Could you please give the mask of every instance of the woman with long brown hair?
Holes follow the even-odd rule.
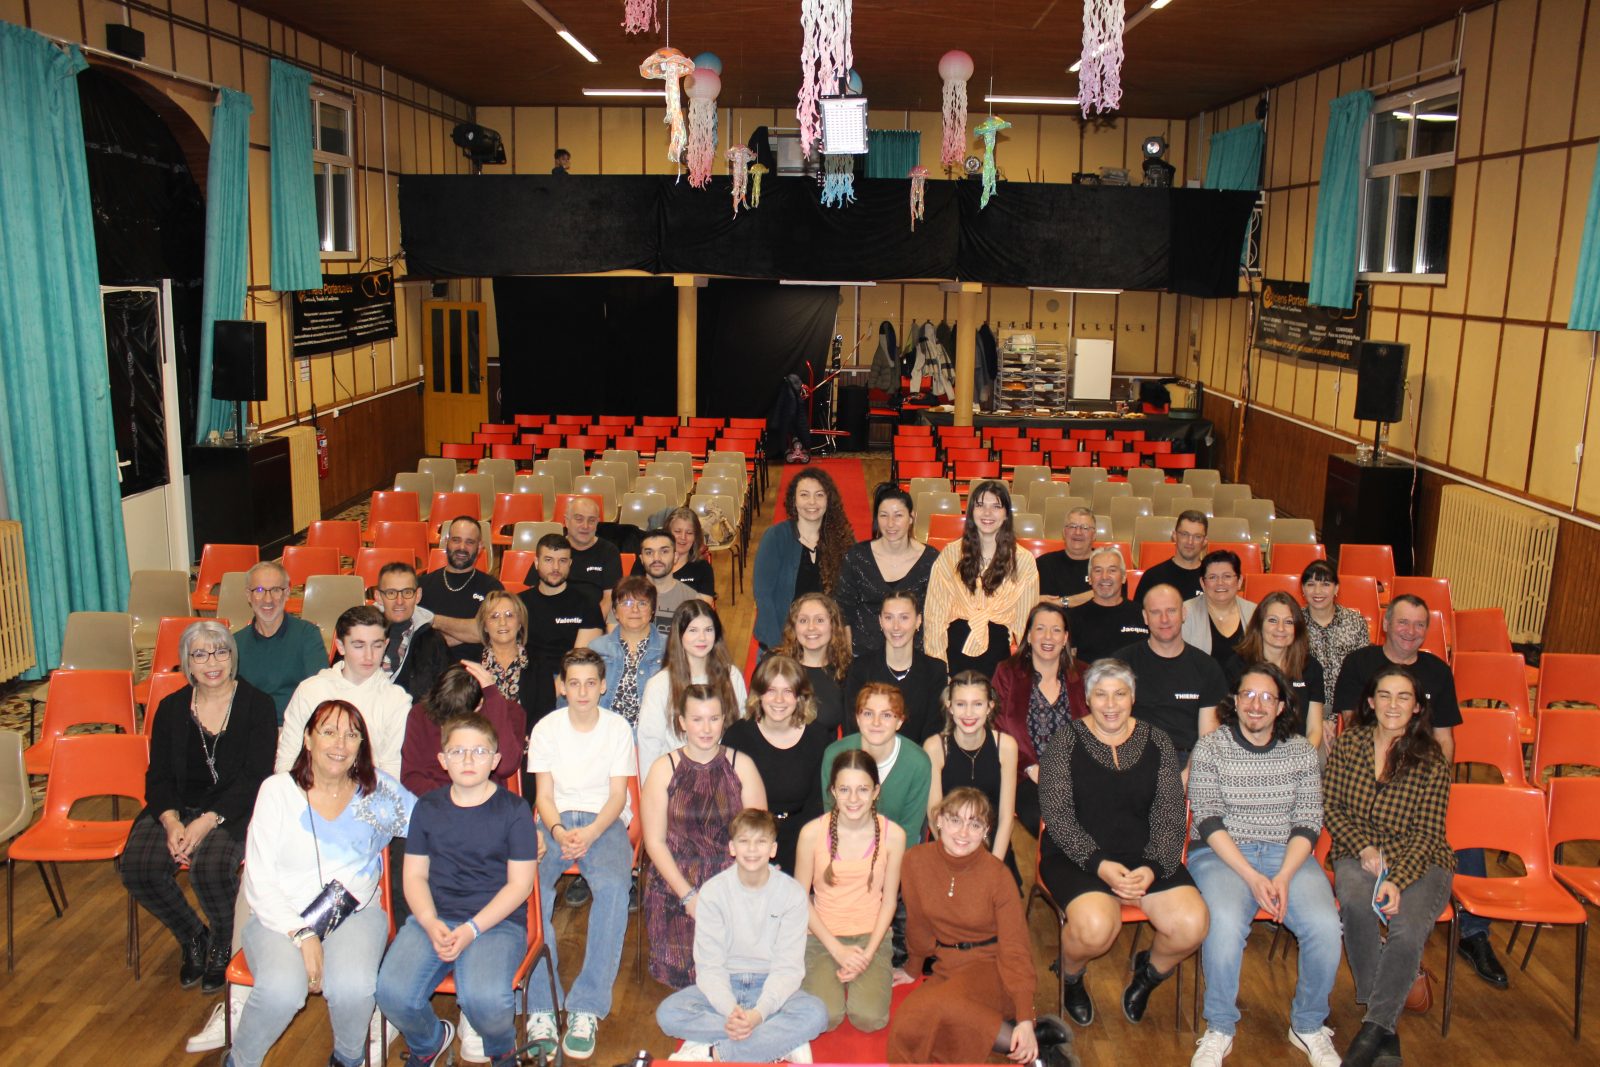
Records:
[[[758,665],[752,677],[744,717],[728,725],[723,743],[749,756],[760,773],[767,790],[768,807],[777,825],[777,865],[788,874],[795,871],[796,844],[804,822],[820,813],[822,805],[819,778],[824,752],[835,736],[816,722],[816,705],[807,673],[798,661],[784,655],[770,655]]]
[[[1242,665],[1263,662],[1273,665],[1285,676],[1288,688],[1285,698],[1298,713],[1297,731],[1307,738],[1312,747],[1320,750],[1323,742],[1325,698],[1323,667],[1310,650],[1305,614],[1296,600],[1288,593],[1276,591],[1262,598],[1246,627],[1245,634],[1236,648],[1241,669],[1230,673],[1230,685],[1236,686],[1242,674]]]
[[[806,669],[817,708],[816,721],[831,735],[840,729],[846,719],[842,685],[852,663],[850,641],[837,603],[830,597],[820,593],[808,593],[797,597],[789,607],[781,638],[773,653],[792,657]]]
[[[1039,795],[1039,762],[1050,739],[1070,722],[1088,715],[1082,678],[1072,652],[1067,610],[1057,602],[1040,601],[1029,612],[1022,640],[1015,655],[998,666],[992,675],[996,707],[995,727],[1016,741],[1018,770],[1016,812],[1019,823],[1031,835],[1038,836],[1040,820]]]
[[[1029,611],[1039,599],[1038,571],[1032,554],[1017,547],[1013,529],[1010,494],[1003,482],[987,480],[974,484],[969,491],[967,515],[962,538],[944,548],[933,568],[924,609],[925,629],[924,648],[928,655],[946,660],[952,674],[970,668],[989,676],[1010,653],[1012,643],[1024,635]]]
[[[776,521],[764,534],[756,552],[752,582],[757,609],[753,635],[762,646],[770,649],[778,642],[789,605],[796,597],[815,592],[832,595],[837,585],[845,555],[856,540],[836,485],[825,471],[810,468],[796,475],[789,483],[784,498],[785,521]]]
[[[714,608],[706,601],[692,600],[680,605],[673,618],[662,669],[646,682],[640,703],[636,733],[640,768],[646,772],[656,759],[684,742],[675,724],[682,713],[684,696],[692,685],[708,685],[721,702],[730,722],[738,715],[748,692],[742,675],[734,666],[725,642],[722,624]]]

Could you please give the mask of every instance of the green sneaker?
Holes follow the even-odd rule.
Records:
[[[583,1060],[590,1058],[595,1050],[598,1019],[594,1014],[582,1012],[573,1012],[569,1014],[566,1034],[562,1044],[563,1053],[572,1059]]]
[[[553,1057],[560,1040],[560,1034],[555,1014],[551,1012],[538,1012],[530,1015],[526,1025],[526,1038],[529,1045],[528,1051],[535,1057]]]

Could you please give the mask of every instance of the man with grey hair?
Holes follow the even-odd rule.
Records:
[[[1065,608],[1072,609],[1088,602],[1093,596],[1089,574],[1090,559],[1098,521],[1090,508],[1076,507],[1067,512],[1063,531],[1064,549],[1044,554],[1038,558],[1039,588],[1042,597],[1059,601]]]
[[[1076,658],[1085,665],[1111,655],[1129,643],[1149,636],[1140,607],[1125,597],[1126,569],[1121,550],[1115,546],[1105,546],[1093,551],[1088,560],[1092,598],[1069,611],[1069,630]]]
[[[251,622],[233,633],[238,651],[238,676],[272,698],[280,727],[289,700],[300,683],[328,666],[329,655],[317,625],[286,613],[285,607],[289,586],[289,576],[278,562],[262,560],[247,572],[247,595],[252,611]]]

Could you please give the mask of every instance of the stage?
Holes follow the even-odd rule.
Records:
[[[973,425],[979,427],[1019,425],[1025,427],[1062,427],[1070,429],[1144,430],[1146,440],[1172,440],[1175,450],[1195,453],[1197,467],[1213,467],[1214,426],[1210,421],[1202,418],[1179,419],[1161,415],[1131,415],[1119,417],[1094,417],[1083,415],[1020,415],[985,413],[974,413]],[[918,412],[921,422],[936,426],[953,425],[953,412],[926,409]]]

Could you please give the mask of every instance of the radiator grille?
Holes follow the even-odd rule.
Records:
[[[1467,486],[1451,485],[1443,487],[1432,574],[1450,579],[1454,608],[1465,609],[1499,606],[1505,613],[1511,640],[1520,643],[1540,642],[1548,606],[1559,521],[1542,512]]]
[[[312,522],[321,518],[320,488],[314,427],[308,426],[294,426],[281,431],[279,435],[288,439],[290,452],[291,488],[294,531],[298,533],[307,529]]]
[[[0,682],[14,677],[35,665],[35,648],[21,523],[16,521],[0,521]]]

